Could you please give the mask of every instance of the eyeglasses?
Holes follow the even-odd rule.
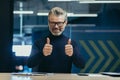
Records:
[[[50,26],[55,26],[57,23],[57,27],[58,25],[59,27],[64,25],[65,21],[63,22],[53,22],[49,21]]]

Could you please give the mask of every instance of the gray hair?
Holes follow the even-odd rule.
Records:
[[[61,16],[62,14],[65,18],[66,21],[67,19],[67,12],[61,8],[59,7],[55,7],[51,9],[48,15],[49,16],[52,14],[56,16]]]

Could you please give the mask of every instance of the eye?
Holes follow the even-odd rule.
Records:
[[[49,23],[51,26],[55,26],[55,25],[59,26],[63,26],[65,22],[66,21],[62,22],[53,22],[49,21]]]
[[[59,26],[61,26],[65,23],[61,22],[58,22],[57,25]]]

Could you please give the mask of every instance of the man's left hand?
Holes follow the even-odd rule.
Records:
[[[69,39],[67,43],[69,43],[65,45],[65,51],[66,55],[71,56],[73,55],[73,46],[71,44],[71,39]]]

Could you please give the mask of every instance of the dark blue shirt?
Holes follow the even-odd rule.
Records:
[[[73,40],[71,43],[73,47],[73,55],[71,57],[66,55],[65,52],[65,46],[67,43],[69,38],[62,34],[63,35],[57,36],[53,36],[50,32],[49,34],[45,36],[38,40],[33,44],[31,54],[29,58],[28,59],[28,64],[27,62],[28,67],[31,67],[32,68],[37,66],[38,70],[37,68],[37,72],[41,72],[56,73],[69,73],[71,72],[72,64],[73,63],[76,67],[80,68],[84,68],[85,64],[85,63],[81,54],[80,53],[80,52],[75,42]],[[43,48],[46,43],[46,38],[49,37],[50,39],[50,44],[53,45],[53,50],[51,54],[52,55],[46,56],[44,56],[43,53]]]

